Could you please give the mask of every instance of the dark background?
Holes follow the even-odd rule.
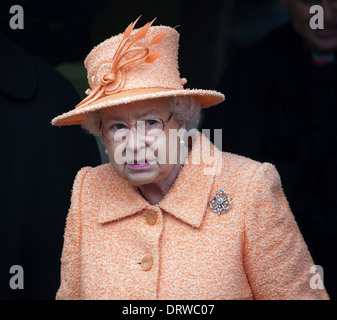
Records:
[[[159,0],[98,0],[94,1],[82,0],[37,0],[15,1],[0,0],[0,29],[6,36],[14,41],[31,54],[40,58],[67,78],[73,84],[81,98],[85,96],[84,92],[88,87],[83,61],[93,47],[108,38],[121,32],[140,15],[142,16],[136,27],[140,27],[157,16],[156,25],[179,26],[177,30],[180,34],[179,62],[181,77],[185,77],[188,81],[186,87],[192,88],[213,89],[217,88],[227,64],[244,47],[260,39],[272,29],[288,20],[288,14],[279,4],[278,0]],[[11,30],[9,26],[10,15],[9,8],[16,3],[24,7],[24,30]],[[51,283],[48,291],[36,289],[36,294],[29,296],[24,296],[25,299],[54,299],[59,279]],[[225,102],[217,108],[227,108]],[[101,151],[102,162],[106,159]],[[62,237],[58,240],[62,245]]]
[[[180,34],[180,48],[179,57],[181,76],[188,79],[187,87],[200,88],[215,88],[229,57],[233,56],[240,48],[260,38],[272,28],[287,20],[287,13],[279,4],[277,0],[211,0],[207,1],[189,0],[147,0],[143,1],[135,0],[99,0],[95,1],[81,0],[39,0],[11,1],[1,0],[1,29],[10,37],[19,43],[28,51],[40,57],[61,71],[81,90],[87,87],[85,71],[81,69],[83,60],[93,47],[106,39],[123,31],[131,21],[142,15],[137,25],[138,28],[157,16],[155,24],[160,25],[179,26],[177,30]],[[10,16],[9,9],[12,3],[23,5],[25,24],[23,30],[11,30],[9,26]],[[74,70],[83,72],[74,74]]]

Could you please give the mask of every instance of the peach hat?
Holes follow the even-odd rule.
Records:
[[[148,23],[140,29],[133,29],[138,19],[126,28],[125,32],[110,38],[93,48],[86,58],[84,63],[87,70],[90,88],[85,92],[89,95],[72,110],[56,117],[52,121],[52,125],[59,126],[82,124],[84,114],[105,108],[128,103],[156,98],[178,96],[194,96],[200,103],[202,108],[210,107],[220,103],[225,99],[223,94],[212,90],[190,89],[183,89],[187,79],[180,78],[178,63],[179,34],[174,28],[163,26],[152,26],[153,21]]]

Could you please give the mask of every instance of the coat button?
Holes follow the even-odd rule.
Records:
[[[157,216],[156,212],[150,210],[146,210],[145,215],[145,219],[148,225],[152,226],[156,224],[157,220]]]
[[[146,257],[145,255],[141,261],[141,266],[144,271],[146,271],[150,270],[153,264],[153,257],[150,255],[146,255]]]

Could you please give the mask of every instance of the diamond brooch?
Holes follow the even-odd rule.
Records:
[[[212,197],[209,201],[209,205],[212,211],[220,215],[222,213],[226,213],[229,209],[232,203],[230,198],[228,197],[227,192],[223,189],[222,188],[216,192],[216,196]]]

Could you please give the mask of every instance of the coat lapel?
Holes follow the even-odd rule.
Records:
[[[101,192],[100,211],[98,221],[104,223],[120,219],[132,215],[145,209],[149,204],[138,192],[136,188],[129,183],[118,176],[114,171],[110,163],[106,168],[106,175],[101,187],[102,193]]]
[[[209,202],[210,197],[215,175],[219,173],[221,169],[222,159],[222,153],[203,135],[199,133],[188,158],[188,162],[184,166],[179,175],[173,187],[160,203],[160,208],[194,227],[200,227]]]

